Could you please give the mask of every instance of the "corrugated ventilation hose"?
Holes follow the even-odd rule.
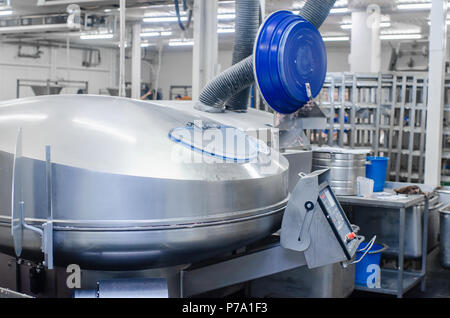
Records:
[[[235,40],[234,44],[232,64],[234,65],[238,63],[249,56],[251,56],[253,52],[255,38],[258,32],[260,21],[260,0],[241,0],[236,2]],[[250,89],[245,87],[244,89],[229,99],[226,103],[226,109],[237,111],[246,111],[248,105]]]
[[[204,87],[199,97],[199,101],[195,106],[196,109],[208,112],[223,112],[225,108],[224,105],[230,98],[243,90],[248,88],[254,83],[253,66],[253,56],[250,55],[243,60],[227,69],[212,80]],[[298,14],[313,24],[318,30],[328,15],[336,0],[308,0]],[[237,0],[237,3],[242,2]],[[246,111],[242,109],[240,111]]]

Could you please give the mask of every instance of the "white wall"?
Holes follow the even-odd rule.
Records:
[[[350,53],[350,46],[337,46],[327,45],[328,71],[329,72],[350,72],[350,66],[348,57]],[[388,71],[389,62],[391,53],[391,48],[388,44],[383,44],[381,50],[381,72]]]
[[[184,49],[171,49],[163,52],[162,63],[159,86],[162,90],[164,99],[169,99],[169,90],[171,85],[191,85],[192,79],[192,50],[183,48]],[[327,46],[328,66],[328,72],[350,72],[350,67],[348,57],[350,50],[350,45],[333,46],[329,46]],[[222,71],[231,65],[232,57],[232,50],[219,50],[219,61]],[[381,67],[381,71],[387,71],[390,54],[390,48],[385,45],[382,48]]]
[[[335,46],[327,45],[328,68],[328,72],[350,72],[350,65],[348,59],[350,52],[350,46]],[[384,44],[381,48],[381,72],[386,72],[389,68],[389,61],[391,54],[391,49],[389,45]]]
[[[0,44],[0,100],[16,99],[16,79],[36,79],[40,80],[57,79],[89,81],[89,94],[97,94],[108,87],[117,87],[118,71],[118,50],[101,48],[102,60],[100,66],[87,68],[81,66],[82,60],[82,50],[70,49],[70,73],[67,72],[66,48],[40,48],[44,52],[40,59],[22,58],[17,57],[18,50],[17,46]],[[163,52],[159,86],[162,90],[165,99],[169,99],[169,90],[171,85],[191,85],[192,79],[192,48],[170,48]],[[349,71],[348,55],[350,51],[350,46],[331,46],[327,46],[328,72],[340,72]],[[232,49],[220,49],[219,55],[220,70],[224,70],[231,65],[232,55]],[[142,81],[149,82],[153,81],[149,64],[143,61],[142,66]],[[383,46],[382,53],[382,71],[386,71],[388,66],[390,50],[389,46]],[[23,86],[20,92],[21,97],[33,96],[31,89]],[[131,60],[127,59],[126,76],[127,81],[131,81]],[[65,88],[61,93],[76,93],[76,88]]]
[[[82,51],[77,49],[70,49],[70,62],[69,73],[67,69],[66,48],[51,48],[41,47],[43,53],[39,59],[17,57],[18,47],[14,45],[0,44],[0,100],[6,100],[16,98],[17,79],[50,80],[66,80],[89,81],[89,93],[94,94],[98,94],[100,89],[105,89],[106,87],[115,86],[116,68],[116,50],[112,49],[101,49],[102,62],[99,66],[87,68],[82,66]],[[29,87],[21,87],[20,92],[20,97],[35,96]],[[61,93],[76,93],[77,88],[64,88]],[[24,49],[30,51],[29,47]]]
[[[187,50],[184,48],[179,49],[172,49],[163,51],[162,62],[159,82],[159,86],[162,90],[164,99],[169,99],[170,85],[192,85],[192,49]],[[218,56],[221,71],[231,66],[232,56],[232,50],[220,50]]]
[[[348,56],[350,51],[350,47],[327,47],[327,71],[330,72],[345,72],[350,71],[350,67],[348,59]]]

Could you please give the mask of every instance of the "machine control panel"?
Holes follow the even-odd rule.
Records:
[[[318,201],[336,237],[343,249],[348,260],[350,260],[352,252],[354,249],[354,245],[358,243],[355,239],[356,235],[353,231],[352,227],[347,218],[342,208],[327,182],[325,182],[319,186],[319,196]]]

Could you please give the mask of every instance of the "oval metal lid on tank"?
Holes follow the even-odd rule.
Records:
[[[256,82],[266,103],[277,112],[284,114],[289,114],[301,109],[310,99],[307,87],[309,83],[312,97],[316,97],[319,93],[325,80],[327,67],[327,59],[325,45],[319,32],[312,24],[300,16],[288,11],[279,11],[270,15],[260,28],[255,44],[254,59],[254,71]]]

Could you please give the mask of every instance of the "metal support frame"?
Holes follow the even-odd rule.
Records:
[[[217,17],[218,1],[216,0],[195,0],[194,7],[194,36],[193,59],[192,96],[194,101],[198,100],[201,89],[216,75],[217,71],[218,49]]]
[[[306,265],[306,261],[304,253],[286,249],[277,244],[263,250],[248,254],[196,269],[181,271],[180,282],[181,297],[187,297],[200,294],[209,291],[263,277],[287,270]]]
[[[399,245],[398,266],[397,289],[397,298],[401,298],[403,294],[403,284],[404,264],[404,260],[405,238],[406,210],[404,207],[400,209],[399,214]],[[427,257],[423,255],[422,257]]]
[[[41,238],[41,249],[44,255],[44,260],[43,265],[50,269],[54,269],[53,254],[53,215],[52,192],[52,175],[51,148],[48,144],[45,148],[46,160],[46,174],[45,179],[47,195],[47,221],[42,224],[41,227],[33,226],[26,223],[25,218],[25,204],[23,194],[23,188],[25,182],[23,172],[22,139],[23,133],[21,128],[18,134],[16,146],[16,151],[14,159],[12,191],[11,220],[11,234],[13,239],[16,256],[20,257],[22,252],[23,236],[23,230],[26,229],[38,233]]]
[[[398,265],[397,270],[387,269],[381,269],[381,288],[371,288],[355,285],[355,289],[368,292],[396,295],[398,298],[402,298],[404,294],[420,282],[422,291],[425,291],[426,270],[428,235],[429,200],[425,195],[423,199],[425,205],[424,208],[422,228],[422,245],[421,268],[420,272],[404,271],[405,247],[406,215],[406,209],[411,206],[420,203],[417,199],[405,204],[398,202],[392,202],[354,197],[339,196],[339,201],[348,206],[365,206],[381,208],[389,208],[387,210],[398,211],[399,222],[398,233],[399,247],[397,259]]]

